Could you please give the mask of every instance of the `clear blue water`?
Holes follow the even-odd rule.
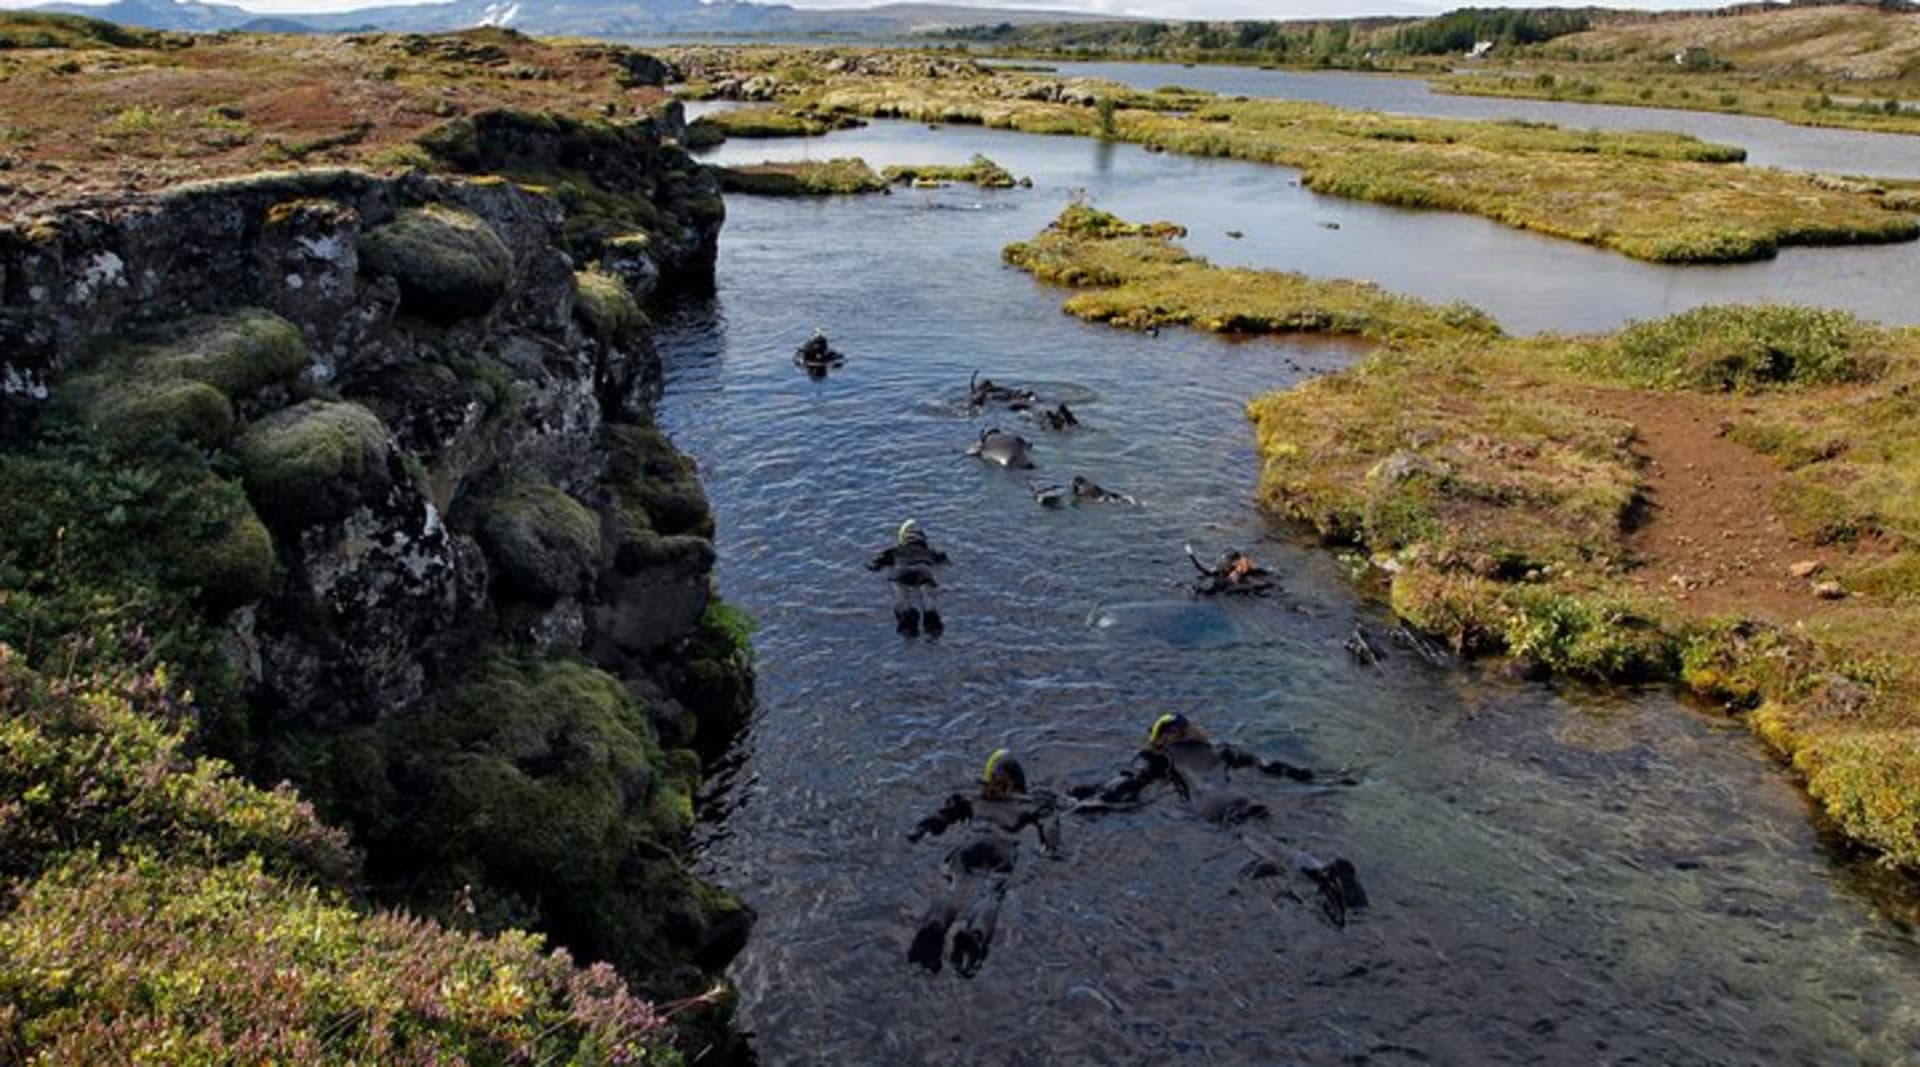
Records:
[[[1244,67],[1111,62],[1047,63],[1063,76],[1101,78],[1148,90],[1173,84],[1222,94],[1307,100],[1388,113],[1464,119],[1520,119],[1549,122],[1575,129],[1662,130],[1691,134],[1704,140],[1745,147],[1750,165],[1884,177],[1920,177],[1920,136],[1798,126],[1767,118],[1706,112],[1454,95],[1434,92],[1424,79],[1351,73],[1272,70]]]
[[[767,1064],[1504,1063],[1871,1064],[1920,1061],[1920,944],[1876,909],[1819,841],[1799,794],[1738,725],[1680,707],[1662,693],[1602,699],[1425,663],[1397,649],[1379,668],[1356,667],[1339,647],[1353,624],[1387,625],[1332,556],[1270,527],[1251,504],[1258,466],[1243,413],[1248,398],[1348,364],[1358,350],[1321,341],[1233,341],[1170,329],[1156,338],[1084,324],[1058,311],[1062,295],[999,263],[1000,246],[1038,231],[1077,189],[1124,215],[1181,220],[1208,253],[1473,299],[1526,328],[1590,329],[1760,287],[1782,274],[1671,271],[1465,219],[1329,202],[1288,185],[1284,171],[991,131],[885,125],[806,144],[728,146],[731,157],[862,154],[874,163],[959,161],[981,150],[1037,182],[1032,190],[941,189],[807,203],[731,197],[715,296],[661,323],[668,382],[660,422],[698,462],[718,518],[721,591],[756,617],[760,707],[704,848],[707,872],[757,905],[762,921],[732,972]],[[1040,784],[1098,778],[1128,757],[1156,715],[1183,711],[1219,736],[1300,762],[1364,768],[1359,787],[1317,795],[1251,782],[1286,838],[1358,864],[1374,905],[1344,930],[1239,875],[1246,853],[1168,796],[1138,812],[1066,821],[1064,859],[1022,856],[987,967],[974,979],[922,973],[903,958],[946,846],[904,838],[914,821],[972,783],[993,748],[1010,746]],[[910,515],[954,558],[942,575],[948,631],[937,642],[894,634],[885,582],[861,566]],[[1040,509],[1021,476],[967,458],[963,447],[992,423],[1034,440],[1040,481],[1081,474],[1142,499],[1141,508]],[[1226,606],[1187,600],[1182,543],[1249,547],[1283,576],[1282,596]],[[1071,401],[1085,428],[1062,436],[961,405],[973,370]],[[849,362],[818,382],[791,365],[791,351],[819,324]],[[1885,250],[1845,250],[1802,270],[1849,294],[1843,265]]]

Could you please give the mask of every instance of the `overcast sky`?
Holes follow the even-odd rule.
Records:
[[[967,3],[963,0],[931,0],[944,3],[955,2],[989,11],[996,7],[1069,10],[1170,19],[1279,19],[1387,14],[1434,14],[1464,6],[1537,6],[1570,0],[1536,0],[1526,3],[1504,3],[1500,0],[1460,0],[1451,3],[1428,0],[1039,0],[1003,3]],[[335,11],[405,2],[401,0],[215,0],[261,12]],[[1607,7],[1651,9],[1707,8],[1723,6],[1732,0],[1606,0]],[[791,6],[805,8],[873,7],[879,0],[786,0]],[[45,0],[0,0],[0,7],[29,7]]]

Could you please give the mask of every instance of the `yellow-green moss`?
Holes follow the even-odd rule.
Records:
[[[261,419],[247,428],[236,445],[248,493],[269,523],[294,525],[331,516],[389,482],[387,430],[376,415],[357,404],[310,400]]]
[[[719,168],[718,173],[722,189],[726,191],[771,196],[815,196],[855,194],[884,191],[889,185],[863,160],[852,157],[822,161],[769,163]]]
[[[141,377],[177,377],[210,385],[233,399],[244,399],[266,387],[289,382],[309,365],[308,349],[297,327],[279,316],[261,309],[245,309],[226,315],[200,317],[168,327],[162,340],[132,347],[115,358]]]
[[[224,393],[209,384],[191,380],[144,380],[107,374],[70,381],[67,386],[81,420],[94,430],[115,439],[129,441],[174,437],[212,447],[224,443],[234,431],[234,408]]]
[[[975,154],[968,163],[959,165],[897,165],[885,167],[881,172],[883,179],[891,183],[962,182],[989,188],[1014,188],[1019,182],[1013,174],[986,156]]]
[[[1045,281],[1087,290],[1068,299],[1064,310],[1084,319],[1137,329],[1180,324],[1212,332],[1259,334],[1303,332],[1349,335],[1378,340],[1406,340],[1470,335],[1493,336],[1500,330],[1489,316],[1465,305],[1436,306],[1392,294],[1366,282],[1312,279],[1297,273],[1216,267],[1171,243],[1170,237],[1183,231],[1169,223],[1130,224],[1085,205],[1070,205],[1048,229],[1032,241],[1006,246],[1005,260]]]
[[[625,343],[648,325],[648,320],[624,282],[619,277],[601,270],[588,270],[575,273],[576,292],[575,311],[595,336],[607,343]]]
[[[487,223],[468,213],[436,204],[403,212],[392,221],[362,234],[360,245],[361,266],[372,274],[393,276],[400,286],[403,310],[440,322],[484,315],[505,295],[512,276],[513,258],[511,252]]]

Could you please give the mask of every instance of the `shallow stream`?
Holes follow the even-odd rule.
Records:
[[[1128,218],[1171,218],[1193,228],[1192,247],[1223,261],[1371,278],[1401,292],[1481,303],[1514,329],[1593,330],[1711,300],[1778,297],[1832,303],[1911,322],[1916,302],[1884,299],[1884,278],[1920,276],[1916,245],[1789,254],[1772,263],[1712,271],[1662,268],[1452,215],[1412,213],[1322,198],[1290,185],[1287,170],[993,131],[883,124],[818,141],[727,145],[722,161],[860,154],[872,162],[958,162],[984,151],[1036,187],[991,193],[960,187],[810,203],[730,197],[716,296],[663,323],[664,427],[699,463],[718,518],[721,592],[756,617],[760,710],[709,832],[707,872],[757,905],[762,922],[732,972],[767,1064],[1499,1063],[1828,1064],[1920,1062],[1920,943],[1873,906],[1818,839],[1797,790],[1737,724],[1681,707],[1662,693],[1600,699],[1427,663],[1397,647],[1379,668],[1356,667],[1340,647],[1353,625],[1388,626],[1331,555],[1272,530],[1251,504],[1257,466],[1242,408],[1249,397],[1352,362],[1357,348],[1315,340],[1237,342],[1173,329],[1154,337],[1080,323],[1058,311],[1062,295],[999,263],[1000,246],[1041,230],[1076,190]],[[1301,763],[1361,768],[1359,786],[1317,795],[1254,779],[1280,837],[1357,863],[1374,905],[1343,930],[1241,871],[1247,854],[1168,795],[1138,812],[1066,820],[1064,859],[1023,852],[988,963],[976,978],[920,972],[903,958],[948,843],[903,836],[950,792],[970,790],[989,751],[1010,746],[1038,784],[1097,779],[1127,759],[1156,715],[1182,711],[1220,737]],[[910,515],[954,558],[941,575],[948,632],[936,641],[895,635],[885,582],[861,566]],[[983,426],[998,424],[1033,439],[1042,484],[1083,474],[1144,504],[1042,510],[1023,478],[962,454]],[[1227,605],[1187,599],[1182,544],[1248,547],[1282,574],[1282,595]],[[973,370],[1068,401],[1085,426],[1054,435],[1004,411],[969,415],[964,392]],[[849,360],[823,381],[803,376],[789,356],[817,324]]]

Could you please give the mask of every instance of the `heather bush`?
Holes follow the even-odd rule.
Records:
[[[341,1064],[674,1063],[679,1058],[665,1048],[666,1024],[650,1005],[633,998],[609,967],[578,970],[564,952],[545,953],[538,938],[516,933],[486,940],[399,914],[357,914],[332,894],[275,876],[255,860],[208,866],[149,853],[112,861],[84,854],[27,887],[0,926],[0,1029],[0,1061],[57,1064]]]

